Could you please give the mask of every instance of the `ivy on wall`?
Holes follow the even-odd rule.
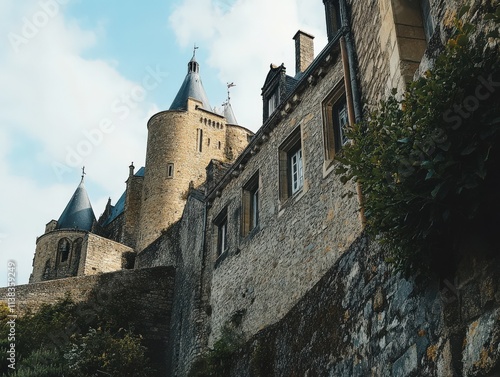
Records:
[[[487,14],[484,20],[491,32],[487,34],[478,32],[473,25],[463,20],[469,9],[465,7],[459,12],[455,21],[455,29],[443,52],[436,60],[433,68],[409,85],[402,99],[397,99],[395,92],[363,121],[351,127],[348,136],[353,142],[345,147],[339,159],[341,163],[336,170],[344,182],[354,179],[360,183],[363,195],[363,206],[367,222],[367,231],[387,245],[388,258],[400,270],[408,272],[418,269],[442,270],[446,266],[452,266],[462,234],[470,233],[494,235],[498,224],[500,184],[500,79],[499,44],[500,6],[495,12]]]

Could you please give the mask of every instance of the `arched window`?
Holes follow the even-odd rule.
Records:
[[[58,248],[58,262],[63,263],[67,261],[69,257],[71,247],[70,243],[68,239],[64,238],[59,241]]]
[[[80,256],[81,256],[81,252],[83,240],[82,238],[77,238],[73,243],[73,251],[71,259],[71,275],[76,276],[78,271]]]

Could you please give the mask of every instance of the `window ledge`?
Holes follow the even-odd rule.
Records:
[[[249,241],[259,232],[260,232],[261,227],[259,222],[253,229],[248,232],[245,236],[241,237],[241,243],[245,243]]]
[[[278,214],[278,218],[284,213],[286,209],[294,204],[300,200],[304,195],[307,191],[306,186],[306,182],[304,182],[304,186],[297,192],[290,197],[280,202],[279,207]]]
[[[219,255],[214,264],[214,270],[218,268],[227,257],[229,253],[227,248],[221,255]]]

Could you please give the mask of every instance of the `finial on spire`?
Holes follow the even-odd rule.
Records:
[[[230,88],[236,86],[234,83],[235,82],[230,82],[232,83],[227,83],[227,101],[222,105],[224,106],[230,103]]]
[[[193,59],[195,57],[196,51],[199,47],[195,45],[197,44],[195,43],[194,42],[193,55]]]
[[[85,166],[83,166],[82,169],[82,174],[81,177],[83,181],[85,174],[86,176],[85,170]]]

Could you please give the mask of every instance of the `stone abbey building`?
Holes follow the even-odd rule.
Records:
[[[237,123],[229,100],[220,114],[211,107],[200,78],[200,67],[194,56],[188,63],[188,72],[170,108],[153,116],[148,123],[148,141],[145,167],[130,166],[125,192],[113,206],[110,201],[101,217],[96,220],[82,180],[59,220],[48,222],[45,233],[38,238],[30,284],[19,288],[22,306],[62,297],[66,291],[85,293],[102,275],[107,279],[126,280],[133,296],[135,275],[147,289],[148,281],[165,279],[171,293],[161,311],[168,313],[159,329],[164,348],[165,367],[170,376],[186,376],[195,359],[215,343],[227,325],[240,332],[246,342],[233,369],[233,375],[432,376],[491,376],[500,369],[500,312],[499,265],[472,262],[454,283],[455,292],[461,292],[459,300],[441,301],[442,281],[422,289],[415,279],[391,275],[377,245],[367,239],[363,231],[360,188],[353,183],[344,185],[335,173],[336,155],[348,141],[344,133],[347,124],[359,121],[395,88],[401,94],[409,81],[429,68],[448,37],[461,2],[457,0],[324,0],[328,43],[315,57],[312,35],[299,30],[294,37],[296,55],[295,72],[291,75],[284,64],[271,66],[262,86],[262,127],[254,134]],[[479,23],[481,14],[494,8],[494,1],[474,0],[470,12],[473,22]],[[460,316],[459,325],[448,323],[451,314]],[[159,302],[148,302],[153,311]]]

